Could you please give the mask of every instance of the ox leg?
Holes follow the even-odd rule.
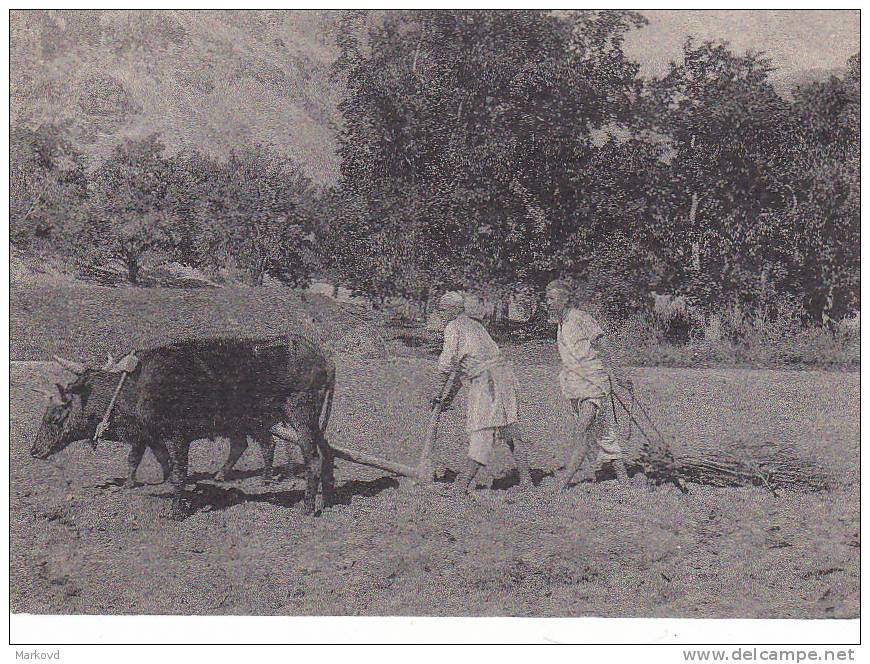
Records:
[[[321,460],[320,477],[321,481],[323,508],[334,506],[335,498],[334,463],[334,456],[325,439],[317,429],[315,434],[317,439]]]
[[[334,453],[325,436],[325,429],[330,417],[334,394],[335,382],[335,368],[333,364],[328,372],[326,384],[316,401],[316,410],[313,416],[313,425],[322,460],[321,469],[321,481],[324,507],[329,507],[335,504]]]
[[[220,481],[226,481],[227,475],[231,472],[235,465],[247,449],[248,445],[246,438],[243,434],[242,436],[234,436],[230,438],[230,449],[228,459],[215,476],[215,480]]]
[[[315,513],[317,489],[319,484],[319,459],[312,440],[310,436],[300,435],[299,446],[301,450],[305,467],[306,487],[303,510],[306,515]]]
[[[305,467],[306,483],[306,491],[304,501],[304,512],[309,515],[315,512],[317,490],[320,482],[319,459],[315,436],[315,428],[317,420],[316,411],[316,400],[306,395],[288,398],[285,404],[285,414],[287,421],[297,434],[298,438],[297,443],[302,453]]]
[[[189,443],[183,443],[179,441],[169,441],[167,446],[172,460],[172,465],[170,475],[171,482],[173,487],[172,510],[172,518],[182,520],[186,515],[186,510],[183,498],[184,487],[187,479],[189,448]]]
[[[263,459],[264,467],[263,466],[262,478],[265,483],[271,482],[274,477],[274,470],[273,468],[276,445],[276,438],[270,432],[266,431],[257,439]]]
[[[166,445],[161,441],[151,444],[151,448],[158,462],[161,466],[163,475],[163,483],[170,479],[171,467],[170,455]]]
[[[125,482],[126,487],[131,488],[136,485],[136,474],[145,452],[146,446],[144,442],[140,441],[135,441],[132,445],[131,449],[128,455],[128,476]]]

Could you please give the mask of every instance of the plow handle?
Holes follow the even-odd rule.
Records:
[[[418,466],[421,471],[421,475],[434,475],[431,464],[431,458],[437,434],[437,429],[440,417],[443,407],[443,401],[446,397],[450,393],[457,378],[457,371],[454,369],[442,387],[437,402],[433,408],[430,418]]]

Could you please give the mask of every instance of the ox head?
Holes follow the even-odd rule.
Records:
[[[86,415],[85,408],[90,391],[90,370],[78,365],[61,362],[64,367],[71,371],[76,368],[76,378],[66,385],[55,384],[56,392],[42,392],[49,396],[49,402],[42,419],[40,427],[31,448],[31,455],[36,458],[46,459],[62,450],[74,441],[89,437],[93,417]]]

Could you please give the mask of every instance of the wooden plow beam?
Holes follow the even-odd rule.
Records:
[[[417,466],[411,466],[385,459],[353,449],[333,444],[327,442],[335,457],[358,464],[377,468],[401,476],[411,478],[419,482],[429,484],[434,481],[434,470],[430,459],[424,455]],[[295,442],[298,438],[295,431],[283,424],[278,424],[271,429],[272,433],[281,438]]]
[[[443,401],[450,392],[457,377],[455,370],[443,386],[437,402],[432,411],[420,459],[416,467],[385,459],[366,453],[327,442],[335,457],[358,464],[376,468],[387,471],[400,476],[407,477],[424,484],[433,484],[435,477],[434,467],[431,458],[437,434],[437,428],[444,405]],[[274,434],[292,441],[298,440],[295,431],[283,424],[278,424],[271,429]]]
[[[335,457],[351,462],[384,470],[402,476],[411,478],[421,482],[430,483],[434,480],[433,474],[429,473],[424,463],[415,467],[384,459],[355,450],[330,444]]]

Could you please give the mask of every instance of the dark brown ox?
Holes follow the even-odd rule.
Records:
[[[333,456],[324,436],[335,385],[335,365],[315,342],[296,334],[264,339],[213,338],[185,340],[138,352],[139,365],[126,379],[111,412],[110,424],[103,437],[132,444],[130,460],[134,472],[146,448],[152,449],[174,486],[173,516],[184,516],[183,489],[187,478],[189,447],[194,440],[227,437],[231,442],[230,456],[218,476],[228,473],[247,446],[246,435],[256,439],[264,451],[264,476],[269,477],[275,452],[271,428],[281,422],[289,424],[298,436],[297,443],[303,454],[307,484],[304,502],[305,513],[313,513],[318,486],[322,484],[324,506],[332,505],[334,487]],[[57,385],[60,398],[48,406],[30,453],[44,460],[75,441],[92,438],[119,383],[120,374],[105,369],[83,368],[66,361],[64,365],[78,375],[66,386]]]

